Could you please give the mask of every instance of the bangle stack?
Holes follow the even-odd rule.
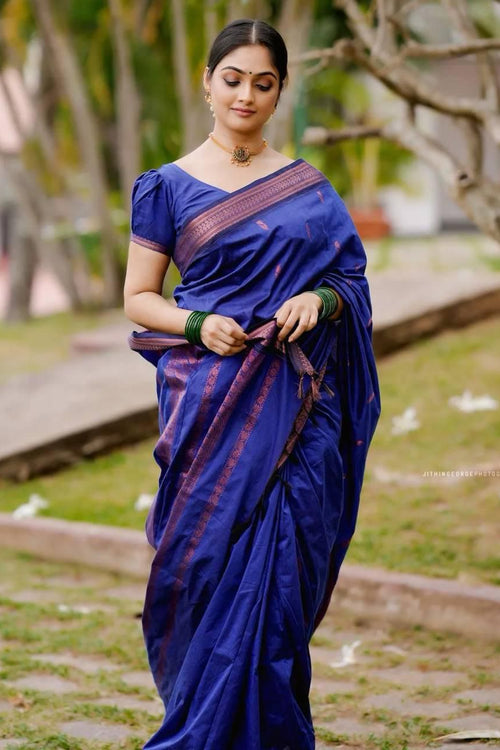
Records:
[[[320,297],[323,303],[323,307],[319,316],[319,320],[330,318],[337,310],[339,303],[337,294],[329,287],[320,287],[312,291]]]
[[[194,311],[191,312],[186,321],[185,329],[184,333],[185,337],[189,343],[197,345],[202,345],[201,334],[201,328],[204,321],[211,313],[210,312]]]

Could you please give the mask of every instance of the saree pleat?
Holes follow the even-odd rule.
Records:
[[[159,488],[146,523],[146,534],[155,551],[144,607],[143,628],[151,668],[166,710],[161,729],[145,744],[145,750],[313,750],[315,743],[309,700],[311,667],[308,644],[327,607],[355,525],[367,450],[381,409],[371,342],[371,308],[364,270],[364,252],[340,201],[322,175],[301,161],[282,171],[214,204],[185,222],[178,262],[184,277],[175,294],[177,303],[188,309],[208,309],[237,318],[250,335],[245,352],[225,358],[176,336],[147,331],[131,336],[131,345],[157,366],[160,436],[154,452],[160,468]],[[339,322],[323,321],[293,344],[277,342],[278,325],[269,313],[294,294],[327,283],[343,296],[345,307]],[[298,207],[306,208],[307,222],[298,215]],[[239,210],[232,227],[232,206]],[[327,204],[332,226],[324,219]],[[285,223],[289,235],[278,237]]]

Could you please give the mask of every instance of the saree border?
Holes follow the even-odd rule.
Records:
[[[175,263],[184,274],[198,251],[217,235],[244,222],[264,209],[268,209],[316,185],[326,181],[326,177],[318,170],[303,160],[299,160],[283,169],[232,193],[203,210],[197,215],[188,220],[182,231],[177,243],[175,253]]]
[[[166,246],[162,244],[136,234],[132,232],[130,235],[130,240],[136,244],[168,256],[169,256],[170,258],[171,254]]]

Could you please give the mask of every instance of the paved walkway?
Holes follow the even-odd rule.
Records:
[[[0,410],[3,428],[0,432],[0,474],[22,478],[73,460],[126,440],[127,430],[132,430],[129,440],[139,438],[137,415],[146,413],[145,430],[154,431],[155,384],[151,365],[128,350],[126,338],[134,326],[124,318],[122,323],[75,339],[78,354],[48,371],[15,377],[0,388]],[[491,241],[475,234],[416,241],[396,241],[367,247],[369,279],[372,293],[375,336],[386,332],[385,340],[401,336],[400,323],[427,320],[425,330],[431,330],[439,310],[455,305],[447,317],[472,315],[473,305],[470,299],[493,292],[500,312],[500,273],[489,268],[500,263],[500,248]],[[43,465],[42,446],[52,446],[54,450]],[[10,459],[20,454],[27,456],[20,462],[10,464]],[[111,433],[103,434],[103,425],[111,425]]]
[[[34,561],[7,551],[0,551],[0,565],[4,573],[0,586],[1,646],[3,662],[0,690],[0,748],[90,750],[107,747],[135,750],[158,728],[163,711],[146,665],[139,620],[145,584],[102,572],[72,566]],[[447,747],[438,738],[448,733],[466,730],[500,731],[500,674],[493,666],[499,659],[494,645],[449,634],[376,625],[339,609],[316,632],[311,649],[314,676],[311,694],[318,749],[415,750]],[[475,743],[449,745],[458,750],[477,750],[486,746]]]

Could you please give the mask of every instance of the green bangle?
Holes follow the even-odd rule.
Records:
[[[201,334],[201,328],[205,319],[212,313],[210,312],[194,311],[191,312],[186,321],[184,335],[188,342],[195,345],[202,345]]]
[[[329,287],[320,287],[312,291],[320,297],[323,303],[323,307],[319,316],[319,320],[330,318],[337,310],[339,303],[337,294]]]

